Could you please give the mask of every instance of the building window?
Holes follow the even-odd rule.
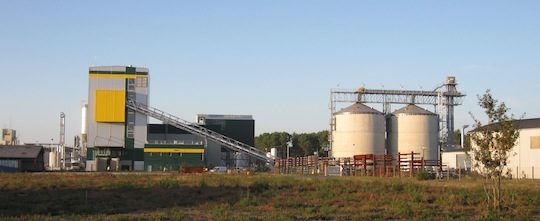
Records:
[[[530,149],[540,149],[540,136],[531,136],[530,145]]]
[[[148,78],[146,77],[137,77],[135,82],[135,86],[138,88],[147,88],[148,84]]]
[[[134,127],[133,123],[129,122],[127,128],[127,138],[134,138]]]
[[[127,87],[128,91],[134,91],[135,89],[135,80],[133,79],[127,79],[127,83],[128,89]]]

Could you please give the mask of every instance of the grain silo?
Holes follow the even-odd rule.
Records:
[[[410,104],[392,113],[388,127],[388,153],[395,155],[398,153],[412,153],[410,152],[420,153],[422,157],[423,155],[425,160],[438,160],[439,158],[438,144],[439,138],[439,133],[438,118],[436,114],[412,104]]]
[[[384,114],[370,107],[360,103],[356,103],[338,112],[334,113],[334,124],[332,134],[332,157],[337,158],[352,157],[359,154],[385,154],[385,119]]]

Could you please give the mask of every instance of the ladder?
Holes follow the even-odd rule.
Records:
[[[195,123],[189,122],[167,113],[161,110],[137,102],[129,98],[126,103],[127,107],[135,111],[163,122],[164,124],[168,124],[188,132],[194,135],[202,137],[218,143],[231,150],[245,153],[253,157],[272,164],[273,159],[267,156],[265,152],[251,146],[215,132]]]

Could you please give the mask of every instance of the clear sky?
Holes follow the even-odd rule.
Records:
[[[336,87],[353,89],[363,85],[367,88],[406,89],[432,89],[450,74],[456,76],[460,90],[469,95],[456,111],[456,129],[471,122],[468,111],[480,115],[475,96],[490,88],[497,98],[506,102],[516,114],[526,113],[527,118],[540,117],[539,83],[540,79],[540,1],[381,1],[377,0],[365,1],[278,1],[272,0],[218,1],[1,1],[0,6],[0,68],[1,83],[0,126],[15,128],[24,142],[59,140],[59,112],[67,114],[67,142],[72,145],[72,138],[80,132],[80,105],[87,97],[87,72],[90,65],[125,65],[144,66],[150,69],[150,105],[193,121],[197,113],[220,114],[252,114],[256,120],[256,133],[277,131],[309,132],[327,129],[329,120],[329,90]]]

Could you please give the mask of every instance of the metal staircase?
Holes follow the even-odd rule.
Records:
[[[195,123],[192,123],[179,118],[171,114],[169,114],[156,108],[150,107],[146,105],[138,103],[135,101],[130,99],[126,101],[126,106],[131,109],[144,115],[149,116],[161,121],[165,124],[168,124],[191,133],[192,134],[209,139],[222,145],[231,150],[245,153],[251,156],[264,161],[271,163],[273,159],[266,156],[266,153],[256,148],[210,130]]]

